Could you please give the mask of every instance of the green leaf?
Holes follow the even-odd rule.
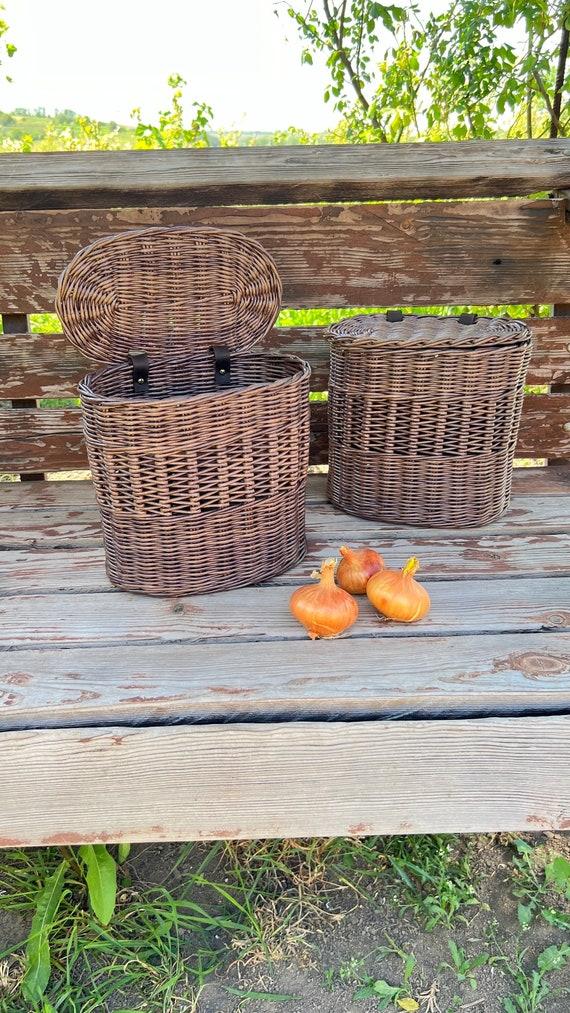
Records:
[[[554,909],[543,909],[541,913],[544,919],[550,924],[556,927],[570,930],[570,915],[567,915]]]
[[[546,866],[545,871],[546,878],[549,883],[552,883],[560,890],[565,893],[570,900],[570,862],[562,856],[558,856]]]
[[[516,1007],[513,1002],[510,998],[503,998],[503,1006],[505,1013],[517,1013]]]
[[[533,919],[534,909],[532,905],[524,905],[519,903],[517,907],[517,912],[519,923],[523,928],[527,928],[531,923]]]
[[[118,846],[118,859],[119,865],[126,861],[129,856],[131,849],[131,843],[120,843]]]
[[[551,971],[563,969],[570,958],[570,945],[562,944],[560,946],[552,945],[540,953],[538,957],[537,964],[540,972],[543,974]]]
[[[86,879],[91,906],[96,916],[103,925],[108,925],[113,915],[115,907],[117,886],[116,879],[116,862],[104,845],[86,845],[79,848],[79,854],[86,866]]]
[[[49,940],[49,933],[55,919],[61,900],[65,876],[69,864],[64,860],[60,864],[57,870],[47,879],[43,889],[37,900],[36,909],[26,947],[26,970],[22,984],[22,993],[28,1001],[36,1003],[40,1001],[47,986],[51,971],[51,964]]]

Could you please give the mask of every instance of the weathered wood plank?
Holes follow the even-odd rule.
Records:
[[[5,397],[14,399],[32,398],[77,397],[77,384],[88,370],[90,365],[62,334],[27,334],[8,335],[2,339],[2,392]],[[570,382],[570,319],[558,318],[531,319],[534,342],[534,349],[527,378],[529,384],[541,384]],[[311,363],[311,385],[313,390],[327,390],[329,374],[329,347],[324,327],[286,327],[274,329],[258,346],[262,350],[297,355]]]
[[[215,725],[157,728],[62,729],[2,733],[0,737],[0,786],[2,805],[0,845],[9,846],[93,842],[286,837],[441,832],[471,832],[570,828],[570,791],[567,772],[570,759],[570,717],[523,717],[448,721],[323,723],[303,722],[268,725]]]
[[[422,197],[524,196],[537,191],[562,189],[570,185],[570,146],[566,138],[552,141],[500,141],[406,144],[333,145],[160,151],[64,152],[1,155],[0,209],[17,209],[148,205],[263,204],[340,200],[416,199]]]
[[[0,469],[10,472],[30,472],[87,469],[87,458],[82,434],[79,409],[63,409],[15,408],[11,410],[0,410]]]
[[[383,555],[387,566],[397,567],[414,554],[420,558],[422,576],[430,580],[470,579],[474,577],[501,580],[510,576],[531,577],[550,575],[570,576],[570,533],[523,535],[486,535],[474,531],[466,536],[447,536],[441,539],[437,532],[409,538],[402,535],[388,536],[370,524],[369,540]],[[105,572],[103,548],[98,546],[91,548],[68,548],[63,551],[35,548],[3,552],[1,559],[2,578],[0,584],[0,595],[18,593],[45,594],[60,591],[74,592],[113,591]],[[323,559],[338,555],[340,538],[314,538],[309,530],[308,551],[303,560],[285,573],[268,581],[266,585],[295,587],[307,581],[310,573],[319,567]]]
[[[570,636],[563,633],[422,638],[421,653],[407,650],[400,640],[385,640],[380,651],[377,641],[359,640],[296,644],[294,653],[280,644],[242,644],[238,652],[233,645],[198,645],[154,644],[118,652],[112,648],[25,651],[0,653],[0,730],[93,725],[268,720],[354,720],[360,718],[407,719],[472,716],[563,713],[570,705]]]
[[[88,464],[82,436],[80,412],[79,408],[59,409],[31,409],[0,410],[0,469],[9,472],[27,472],[69,470],[87,468]],[[516,452],[520,456],[540,457],[545,456],[563,457],[570,456],[570,394],[544,394],[526,396]],[[326,402],[316,402],[311,405],[311,434],[310,459],[312,464],[326,464],[328,460],[328,431]]]
[[[323,545],[346,542],[369,543],[392,546],[397,537],[417,544],[421,539],[429,543],[434,538],[462,538],[482,534],[486,537],[497,535],[539,537],[559,534],[570,531],[570,516],[568,495],[547,493],[543,495],[515,495],[508,510],[494,522],[481,529],[440,529],[418,528],[369,521],[337,511],[319,495],[308,505],[307,528],[312,544]],[[80,500],[74,503],[72,490],[68,506],[48,505],[33,509],[14,510],[9,508],[14,501],[10,495],[12,483],[3,483],[0,487],[0,496],[8,508],[0,511],[0,549],[77,549],[101,545],[99,517],[91,498],[91,506]],[[324,487],[322,482],[309,482],[309,498]],[[83,482],[66,483],[77,487],[79,497]],[[60,486],[55,482],[48,485]]]
[[[53,306],[58,275],[76,251],[99,236],[141,226],[181,224],[207,225],[235,229],[259,240],[274,257],[284,284],[284,306],[303,306],[452,305],[533,302],[562,302],[567,298],[570,263],[570,233],[566,225],[564,200],[509,200],[440,203],[219,208],[146,208],[0,213],[0,312],[48,311]]]
[[[0,598],[0,649],[7,650],[54,645],[58,647],[144,644],[156,641],[175,643],[237,643],[305,640],[307,634],[288,612],[290,588],[268,586],[263,588],[243,588],[216,595],[199,595],[175,600],[152,598],[130,594],[80,594],[16,595]],[[570,628],[570,578],[552,577],[531,579],[512,578],[507,582],[475,579],[459,583],[452,580],[429,583],[432,607],[428,616],[420,624],[397,624],[380,618],[366,599],[361,600],[358,623],[346,635],[348,639],[397,637],[411,638],[434,635],[513,632],[565,631]]]

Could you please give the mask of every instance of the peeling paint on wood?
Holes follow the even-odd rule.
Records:
[[[563,200],[511,200],[405,204],[214,208],[147,208],[0,213],[0,311],[14,313],[45,311],[53,308],[58,276],[76,251],[97,238],[124,230],[155,225],[192,224],[234,229],[260,241],[274,257],[284,284],[284,306],[325,307],[396,305],[450,305],[537,302],[563,302],[567,297],[570,266],[570,241]]]

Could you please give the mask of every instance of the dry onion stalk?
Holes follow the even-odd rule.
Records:
[[[336,559],[332,558],[322,562],[320,572],[316,571],[311,575],[319,580],[319,584],[303,586],[294,592],[290,600],[290,610],[293,615],[306,629],[311,639],[336,637],[345,631],[356,621],[359,609],[353,597],[335,584],[335,575]]]

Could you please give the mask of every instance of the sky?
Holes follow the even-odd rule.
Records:
[[[2,0],[10,30],[7,38],[18,47],[8,69],[14,83],[0,83],[0,109],[45,107],[47,113],[66,108],[98,119],[129,123],[132,109],[140,105],[143,120],[154,121],[158,110],[169,105],[168,75],[179,72],[188,82],[187,100],[207,101],[214,110],[214,128],[271,131],[292,125],[316,132],[334,124],[339,117],[322,99],[327,75],[322,60],[311,67],[300,63],[302,45],[282,0],[99,0]]]

